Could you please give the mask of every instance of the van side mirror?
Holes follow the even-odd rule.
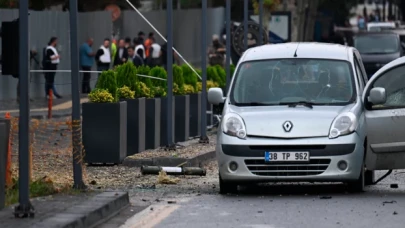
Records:
[[[374,105],[380,105],[386,103],[386,99],[387,99],[385,88],[380,87],[376,87],[371,89],[368,98],[368,102],[372,103]]]
[[[208,102],[213,105],[219,105],[223,103],[224,103],[225,99],[224,95],[223,97],[223,92],[221,88],[210,88],[207,94]]]

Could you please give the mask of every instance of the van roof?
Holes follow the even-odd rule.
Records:
[[[353,53],[354,48],[338,44],[323,43],[309,42],[290,42],[292,43],[274,44],[269,44],[256,47],[248,49],[241,59],[241,61],[248,61],[268,59],[275,59],[294,58],[294,53],[296,52],[298,58],[310,58],[342,60],[349,61],[349,57],[350,53]]]

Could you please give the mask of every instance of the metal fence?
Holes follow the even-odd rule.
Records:
[[[89,15],[77,14],[77,0],[70,0],[70,13],[61,13],[63,19],[56,20],[53,12],[46,12],[49,18],[45,19],[40,16],[35,20],[36,12],[28,16],[28,0],[20,0],[19,4],[20,34],[20,104],[20,117],[15,121],[18,121],[18,134],[19,204],[15,209],[15,217],[31,215],[35,212],[29,198],[30,166],[31,147],[30,131],[32,123],[30,119],[29,98],[28,94],[29,88],[29,66],[28,59],[24,57],[29,49],[29,35],[37,25],[39,30],[37,39],[31,34],[31,46],[35,40],[37,45],[42,45],[48,40],[41,36],[49,37],[51,33],[57,33],[62,43],[66,45],[62,49],[62,57],[67,59],[63,66],[72,71],[64,78],[72,90],[72,117],[68,124],[67,132],[70,132],[72,139],[72,145],[69,159],[73,159],[72,172],[74,188],[80,189],[84,187],[82,164],[83,150],[81,146],[81,125],[79,87],[79,65],[78,61],[79,55],[78,50],[81,40],[90,35],[100,40],[109,35],[111,23],[106,23],[108,29],[98,30],[92,27],[90,22],[96,20],[99,26],[108,18],[104,13]],[[202,0],[202,9],[188,11],[176,16],[170,6],[165,13],[161,11],[150,15],[150,20],[163,21],[166,25],[156,25],[160,33],[167,35],[167,46],[169,50],[181,44],[187,44],[190,51],[178,49],[185,52],[184,56],[192,59],[194,55],[199,56],[194,59],[201,59],[202,81],[200,143],[208,143],[207,130],[207,84],[207,66],[206,51],[209,37],[223,26],[224,12],[218,13],[220,9],[207,10],[207,0]],[[226,38],[226,70],[227,88],[230,81],[231,36],[236,34],[231,34],[230,21],[231,0],[226,0],[225,20],[227,21]],[[173,110],[173,66],[168,63],[167,70],[167,110],[162,110],[167,116],[167,120],[172,120]],[[244,36],[238,38],[242,43],[240,49],[246,50],[248,46],[247,40],[248,34],[248,9],[247,4],[248,0],[244,0],[244,22],[238,29],[238,35]],[[144,24],[138,17],[127,16],[128,21],[124,27],[123,36],[134,36],[139,30],[148,27],[137,27],[138,24]],[[174,121],[166,121],[167,140],[169,148],[174,145],[173,138]],[[256,26],[259,31],[257,46],[263,44],[262,36],[267,36],[261,26]],[[167,62],[172,62],[173,54],[167,51]],[[259,10],[259,20],[262,25],[263,10]],[[193,24],[186,19],[187,15],[192,18]],[[182,29],[182,27],[193,26],[190,30]],[[167,0],[167,5],[172,6],[172,0]],[[263,0],[259,0],[260,9],[263,5]],[[128,4],[136,10],[128,0]],[[128,11],[124,16],[131,15]],[[101,37],[96,37],[97,33]],[[65,57],[63,53],[68,53]],[[42,91],[42,86],[38,89]]]

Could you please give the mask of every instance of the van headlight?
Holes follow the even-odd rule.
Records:
[[[356,116],[353,113],[349,112],[348,113],[344,113],[336,117],[333,122],[329,133],[329,138],[331,139],[336,138],[340,136],[347,135],[352,133],[356,130],[357,126],[357,120]]]
[[[238,115],[234,113],[228,113],[223,117],[222,122],[222,129],[224,133],[228,135],[237,137],[241,139],[245,139],[247,134],[245,124],[242,118]]]

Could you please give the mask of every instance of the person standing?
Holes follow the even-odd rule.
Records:
[[[117,52],[114,61],[114,67],[120,65],[121,65],[127,61],[128,57],[127,47],[126,49],[125,46],[125,41],[124,39],[120,39],[118,45]]]
[[[161,64],[160,58],[161,56],[161,46],[157,43],[156,43],[154,38],[153,37],[151,46],[149,50],[150,54],[148,60],[148,65],[151,67],[160,66]]]
[[[110,45],[110,41],[107,37],[104,41],[103,45],[101,45],[97,52],[95,57],[97,66],[97,71],[105,71],[109,69],[110,67],[111,62]]]
[[[148,38],[144,43],[145,53],[145,57],[146,59],[149,58],[150,54],[150,52],[149,52],[154,39],[154,33],[152,32],[150,32]]]
[[[212,67],[213,66],[217,65],[224,66],[224,62],[225,58],[224,53],[225,55],[225,49],[223,45],[219,42],[219,36],[217,35],[213,35],[212,44],[209,48],[208,51],[208,57],[209,63]]]
[[[167,52],[169,51],[168,48],[167,42],[165,42],[162,46],[161,44],[161,49],[160,53],[161,57],[161,62],[166,71],[167,69],[167,64],[168,66],[167,57]],[[173,63],[171,64],[180,64],[180,60],[178,55],[177,54],[174,50],[171,50],[171,51],[173,54]],[[173,43],[173,48],[175,48],[175,46]],[[166,39],[167,41],[167,37],[166,35]]]
[[[91,89],[90,84],[91,77],[91,73],[90,72],[93,65],[93,59],[95,55],[95,54],[92,50],[93,40],[94,39],[90,38],[80,47],[80,63],[81,69],[86,72],[83,72],[82,87],[82,93],[86,94],[90,93]]]
[[[144,65],[144,63],[143,59],[139,54],[135,52],[135,48],[132,46],[131,45],[128,49],[129,60],[130,59],[131,59],[134,65],[138,67],[139,66]]]
[[[146,56],[145,55],[145,49],[143,43],[142,45],[142,40],[139,38],[135,38],[133,42],[134,42],[135,52],[135,53],[139,54],[142,58],[144,62]]]
[[[144,41],[145,35],[146,34],[142,31],[141,30],[138,34],[138,37],[137,37],[141,45],[142,44],[143,46],[145,39]]]
[[[49,99],[49,91],[53,89],[53,94],[58,98],[62,98],[62,96],[58,94],[54,86],[54,81],[57,68],[57,67],[60,62],[60,57],[57,50],[56,51],[57,41],[58,41],[57,37],[52,37],[49,42],[48,45],[45,50],[45,54],[44,61],[45,65],[44,68],[46,71],[52,71],[50,72],[45,72],[45,79],[46,81],[45,86],[45,90],[46,98]]]

